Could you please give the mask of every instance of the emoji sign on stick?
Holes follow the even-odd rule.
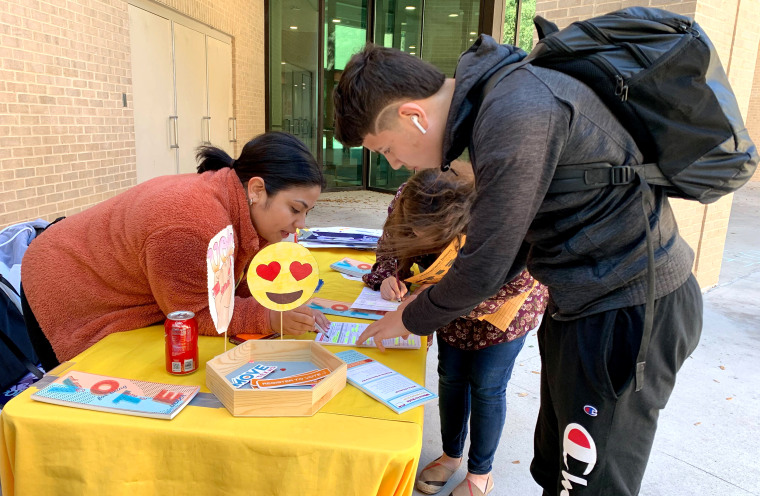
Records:
[[[253,259],[249,267],[247,277],[249,288],[254,298],[263,306],[271,310],[284,311],[291,310],[305,303],[312,295],[316,289],[319,281],[317,262],[307,248],[293,242],[278,242],[270,245],[261,250]]]
[[[233,226],[229,225],[212,238],[209,244],[207,254],[207,275],[209,302],[209,310],[218,333],[226,333],[234,308],[234,256],[235,248]]]

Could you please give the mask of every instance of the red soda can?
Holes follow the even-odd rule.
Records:
[[[196,371],[198,367],[198,327],[192,311],[176,311],[168,314],[165,323],[165,356],[167,372],[174,375],[185,375]]]

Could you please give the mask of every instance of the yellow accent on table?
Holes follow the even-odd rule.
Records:
[[[431,284],[435,284],[443,278],[453,264],[458,252],[459,248],[465,244],[466,236],[462,235],[461,237],[452,241],[433,263],[433,264],[420,274],[416,274],[404,280],[408,282],[421,285]],[[479,317],[478,320],[484,320],[490,323],[502,331],[506,331],[517,313],[537,283],[535,280],[533,285],[526,291],[506,301],[496,312]]]
[[[223,407],[187,406],[176,418],[167,421],[64,407],[29,400],[34,386],[9,402],[0,415],[0,478],[3,496],[28,495],[166,496],[175,494],[222,495],[411,495],[422,443],[423,408],[417,408],[399,415],[349,385],[311,417],[255,418],[234,417]],[[201,368],[189,376],[173,376],[165,373],[163,326],[150,327],[111,335],[71,360],[71,368],[88,372],[152,381],[202,386],[200,396],[205,391],[205,363],[225,350],[223,336],[201,336],[199,343]],[[340,274],[329,269],[329,264],[346,256],[372,263],[374,252],[314,249],[324,286],[318,296],[351,302],[361,290],[362,284],[344,279]],[[426,345],[419,350],[390,350],[385,353],[367,347],[360,351],[424,385]],[[329,315],[329,319],[363,322]],[[333,346],[332,353],[350,348]],[[313,332],[300,337],[313,340]]]

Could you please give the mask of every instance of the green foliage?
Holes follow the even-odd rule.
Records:
[[[503,43],[514,44],[515,30],[515,23],[518,1],[521,6],[520,30],[517,45],[528,53],[533,47],[533,17],[535,16],[536,0],[507,0],[505,11],[504,30]]]

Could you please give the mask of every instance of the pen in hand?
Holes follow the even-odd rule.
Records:
[[[318,333],[327,334],[327,332],[319,323],[315,321],[315,331]]]
[[[405,290],[405,286],[403,286],[399,276],[399,263],[398,259],[395,259],[395,277],[397,285],[396,290],[399,296],[397,298],[397,302],[401,302],[403,298],[403,296],[401,292],[403,287]]]

